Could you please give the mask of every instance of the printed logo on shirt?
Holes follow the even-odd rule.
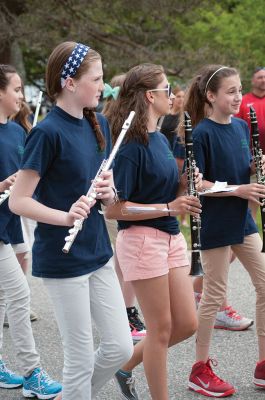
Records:
[[[247,107],[253,106],[254,105],[253,101],[252,103],[247,103]]]
[[[249,145],[247,140],[245,139],[241,139],[241,143],[242,149],[247,149],[245,148],[249,149]]]
[[[175,159],[174,158],[174,156],[171,150],[168,150],[167,157],[169,160]]]
[[[17,149],[19,155],[23,155],[24,153],[24,147],[20,145],[19,146],[18,144]]]

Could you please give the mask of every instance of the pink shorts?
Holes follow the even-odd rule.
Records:
[[[116,253],[123,276],[124,281],[129,281],[153,278],[167,274],[171,268],[189,266],[190,264],[187,253],[187,244],[182,233],[176,235],[172,235],[154,228],[142,226],[131,226],[130,228],[119,231],[116,241]]]

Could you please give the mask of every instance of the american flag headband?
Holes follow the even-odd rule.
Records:
[[[91,48],[87,46],[79,43],[77,43],[75,47],[65,63],[62,70],[61,77],[61,85],[63,89],[66,84],[66,79],[69,77],[73,77],[76,75],[77,71],[89,50]]]

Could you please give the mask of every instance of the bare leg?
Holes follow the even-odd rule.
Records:
[[[192,282],[188,274],[190,267],[185,267],[181,268],[175,268],[170,271],[168,276],[133,282],[138,300],[144,315],[147,326],[147,337],[135,346],[133,357],[122,369],[126,371],[130,371],[143,360],[147,379],[153,400],[161,400],[168,399],[166,362],[167,356],[167,347],[182,341],[191,336],[195,331],[197,327],[197,320],[195,306],[193,296]],[[153,348],[156,348],[156,353],[154,358]],[[156,296],[159,291],[160,297]]]
[[[123,279],[122,273],[119,264],[116,254],[116,252],[114,252],[114,256],[115,268],[120,284],[121,287],[126,308],[133,307],[135,306],[136,296],[135,297],[135,292],[133,286],[131,282],[125,282]]]

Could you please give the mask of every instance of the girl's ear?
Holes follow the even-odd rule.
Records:
[[[215,101],[215,96],[211,91],[207,91],[206,95],[207,99],[210,103],[214,103]]]
[[[71,77],[67,77],[69,78],[66,78],[65,83],[65,87],[70,91],[74,93],[76,89],[76,83]]]
[[[152,105],[154,102],[154,97],[153,92],[149,91],[146,91],[145,95],[149,103],[150,102]]]

